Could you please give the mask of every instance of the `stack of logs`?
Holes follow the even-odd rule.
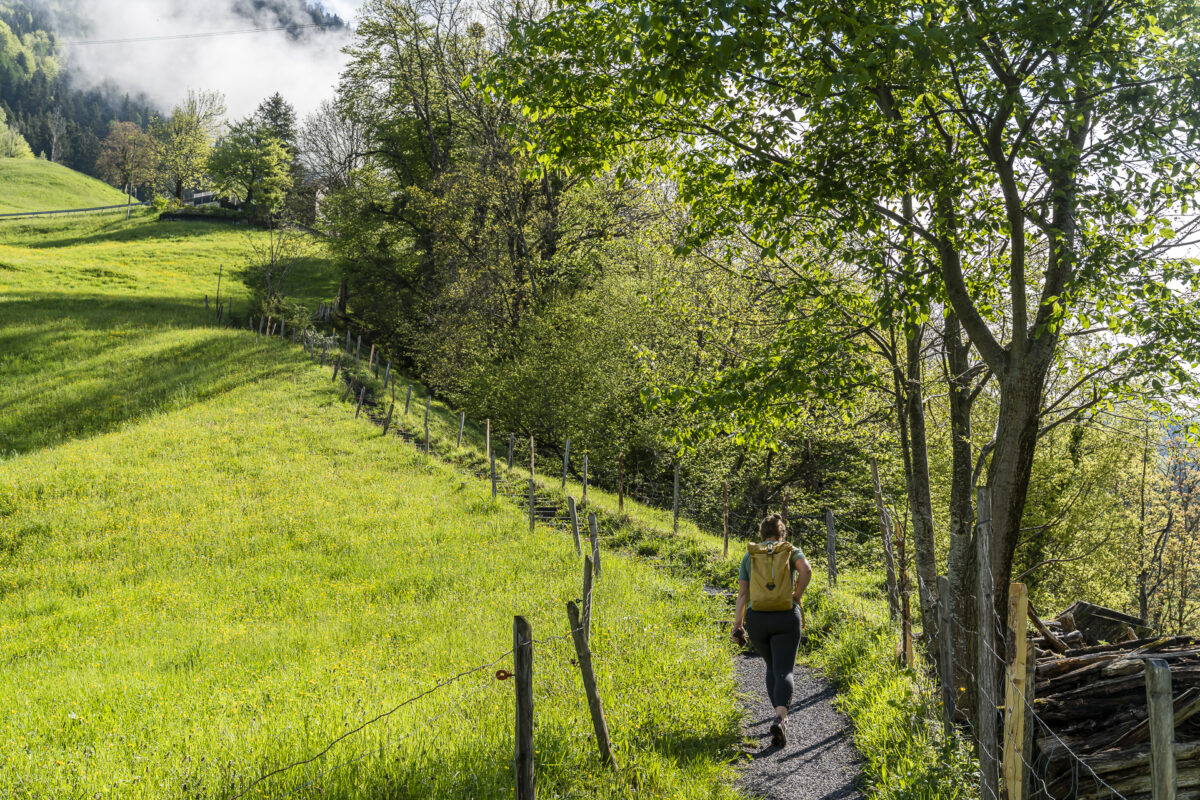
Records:
[[[1150,754],[1145,661],[1151,658],[1166,660],[1171,670],[1179,799],[1200,797],[1200,641],[1192,637],[1141,637],[1113,644],[1088,645],[1087,638],[1074,629],[1073,619],[1060,617],[1057,623],[1042,624],[1032,612],[1030,616],[1041,636],[1033,640],[1038,656],[1034,673],[1034,710],[1041,722],[1034,727],[1033,772],[1029,797],[1033,800],[1105,800],[1112,798],[1150,800]]]

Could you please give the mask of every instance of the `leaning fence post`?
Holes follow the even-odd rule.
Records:
[[[980,487],[977,494],[977,569],[978,573],[977,604],[978,661],[977,670],[977,716],[978,756],[980,772],[980,800],[999,800],[996,748],[997,744],[996,662],[994,647],[995,609],[991,554],[992,539],[990,493],[988,488]]]
[[[336,382],[338,372],[340,368],[341,359],[341,355],[340,353],[336,362],[333,369],[331,381]]]
[[[564,491],[567,478],[569,465],[570,443],[570,439],[569,436],[566,440],[564,450],[561,487]]]
[[[593,511],[589,516],[590,541],[592,549],[592,558],[594,563],[595,575],[597,579],[601,577],[602,572],[601,568],[600,547],[598,539],[598,527],[596,514]]]
[[[576,502],[573,496],[568,496],[568,507],[571,529],[575,551],[577,556],[581,555],[581,546],[578,521]]]
[[[352,378],[347,384],[346,390],[342,397],[342,402],[345,402],[355,387],[355,382]]]
[[[370,371],[374,368],[375,362],[376,345],[372,343],[371,348],[369,355],[369,360],[367,369]]]
[[[535,783],[533,737],[533,715],[532,632],[530,624],[524,617],[514,616],[513,643],[516,704],[514,768],[516,788],[516,800],[536,800]]]
[[[937,580],[939,620],[938,618],[941,674],[942,723],[946,739],[950,742],[954,732],[955,696],[956,685],[953,658],[952,619],[950,613],[950,586],[948,576],[940,575]]]
[[[584,686],[602,763],[609,767],[614,765],[609,735],[596,682],[588,640],[584,635],[578,606],[572,601],[567,604],[568,619]]]
[[[465,412],[460,412],[460,422],[457,437],[456,448],[460,448],[462,444],[463,433],[465,424]]]
[[[394,402],[389,405],[389,410],[386,419],[384,423],[382,435],[386,437],[390,427],[393,415],[395,403]]]
[[[728,558],[729,534],[729,513],[728,490],[728,481],[723,481],[723,558]]]
[[[386,367],[383,380],[383,386],[386,388],[389,382],[391,370],[391,361],[389,360]]]
[[[1175,800],[1177,789],[1176,763],[1174,749],[1174,716],[1170,668],[1164,659],[1147,659],[1145,666],[1145,679],[1150,731],[1150,759],[1152,800]]]
[[[836,587],[837,579],[835,526],[833,513],[831,509],[827,509],[825,513],[825,517],[827,532],[826,546],[829,575],[829,584]]]
[[[410,383],[407,387],[407,389],[404,410],[404,416],[407,416],[409,413],[410,403],[412,395],[412,386]]]
[[[678,534],[679,514],[679,466],[677,461],[674,467],[673,494],[673,532]]]
[[[355,418],[358,417],[362,407],[364,401],[365,395],[366,386],[364,384],[360,389],[358,396]]]
[[[1027,658],[1026,618],[1028,611],[1028,592],[1025,584],[1014,582],[1009,588],[1008,618],[1003,735],[1002,767],[1006,800],[1023,800],[1025,766],[1022,753],[1026,720],[1024,699]]]

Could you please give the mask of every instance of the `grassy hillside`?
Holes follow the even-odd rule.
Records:
[[[122,204],[127,201],[127,196],[122,192],[96,179],[49,161],[37,159],[0,158],[0,214],[7,213],[83,208]]]
[[[207,324],[202,295],[215,293],[217,267],[226,267],[222,292],[245,302],[244,289],[228,281],[229,271],[245,261],[246,234],[199,223],[161,225],[142,218],[130,222],[82,220],[0,225],[0,557],[0,701],[0,796],[12,797],[228,798],[275,767],[311,756],[340,734],[468,667],[490,664],[352,734],[322,757],[254,786],[249,797],[511,796],[512,686],[492,674],[511,665],[512,616],[526,614],[541,642],[534,647],[539,783],[541,797],[728,797],[738,722],[727,650],[711,621],[725,612],[697,586],[609,552],[596,600],[593,647],[621,771],[600,769],[566,634],[564,602],[578,595],[579,564],[561,532],[529,531],[519,509],[492,501],[486,485],[347,414],[337,387],[295,347]],[[316,298],[332,295],[333,280],[314,257],[298,269],[296,290]]]

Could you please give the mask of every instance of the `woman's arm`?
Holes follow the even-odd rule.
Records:
[[[810,582],[812,575],[811,567],[806,558],[802,557],[795,562],[796,572],[794,580],[794,590],[793,595],[794,601],[798,603],[803,594]]]
[[[744,625],[744,617],[748,601],[749,585],[748,581],[738,580],[738,594],[735,607],[735,618],[733,626],[733,631],[737,631],[743,629]]]

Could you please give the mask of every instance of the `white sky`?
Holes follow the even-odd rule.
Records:
[[[262,99],[278,90],[294,106],[300,119],[332,95],[347,58],[339,51],[348,43],[349,34],[318,33],[308,42],[291,41],[283,31],[120,44],[101,44],[67,47],[65,58],[79,81],[86,85],[109,81],[132,93],[144,92],[166,113],[192,89],[221,91],[226,97],[230,120],[249,115]],[[86,34],[63,37],[93,40],[125,39],[247,29],[279,24],[272,19],[253,21],[232,12],[233,0],[80,0],[77,7],[91,25]],[[351,23],[362,0],[324,0],[323,5]]]

